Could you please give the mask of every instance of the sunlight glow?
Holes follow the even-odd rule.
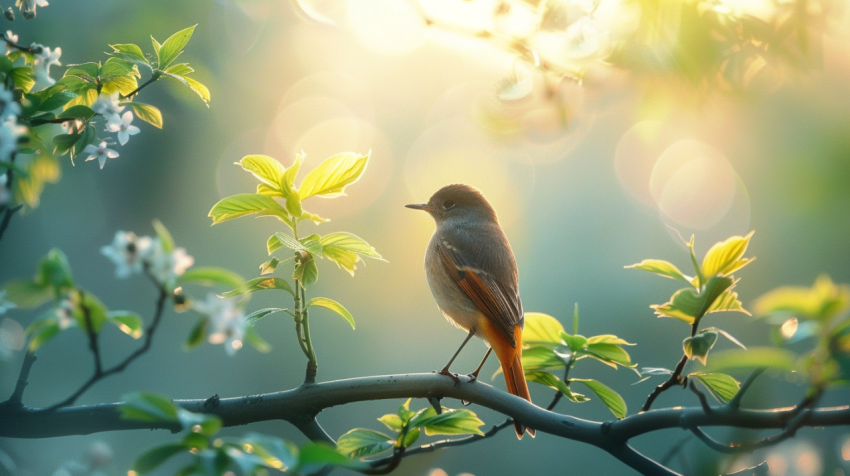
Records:
[[[841,456],[844,461],[850,461],[850,436],[848,436],[845,440],[841,448]]]
[[[427,27],[423,19],[408,0],[348,0],[348,15],[350,24],[356,36],[366,48],[376,52],[395,55],[405,54],[423,45],[427,40],[428,34]]]
[[[0,324],[0,344],[13,351],[21,350],[23,347],[25,339],[24,331],[21,325],[12,319],[6,318]]]
[[[782,335],[785,339],[789,339],[795,335],[797,331],[798,327],[798,322],[797,318],[790,318],[784,322],[781,326],[780,331]]]

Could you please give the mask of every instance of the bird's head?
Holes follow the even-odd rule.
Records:
[[[480,219],[497,222],[497,217],[493,208],[478,189],[464,184],[452,184],[444,187],[434,193],[427,203],[405,205],[409,208],[426,211],[432,216],[438,225],[446,220],[463,219]]]

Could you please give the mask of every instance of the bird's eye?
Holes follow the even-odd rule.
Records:
[[[443,204],[444,209],[448,210],[449,209],[453,208],[455,205],[455,203],[451,200],[445,200]]]

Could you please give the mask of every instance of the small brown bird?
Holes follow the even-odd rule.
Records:
[[[405,205],[409,208],[427,211],[435,220],[436,228],[426,251],[425,266],[428,282],[438,306],[446,318],[457,327],[468,331],[468,335],[448,363],[439,373],[451,376],[458,383],[457,375],[449,371],[450,365],[473,335],[483,339],[490,347],[478,368],[468,376],[475,379],[491,351],[495,350],[505,376],[508,392],[531,401],[521,362],[524,316],[518,288],[518,274],[515,259],[508,241],[499,224],[494,210],[478,189],[462,184],[454,184],[443,187],[433,195],[427,203]],[[526,430],[533,438],[534,430],[514,421],[517,437],[521,439]]]

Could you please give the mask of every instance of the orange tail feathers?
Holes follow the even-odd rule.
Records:
[[[485,334],[501,365],[506,381],[508,392],[531,402],[531,399],[521,362],[522,344],[521,336],[523,331],[519,326],[515,326],[514,333],[517,348],[512,347],[510,343],[499,331],[489,326],[484,326]],[[521,439],[526,431],[530,436],[535,437],[535,430],[524,426],[514,419],[514,426],[518,439]]]

